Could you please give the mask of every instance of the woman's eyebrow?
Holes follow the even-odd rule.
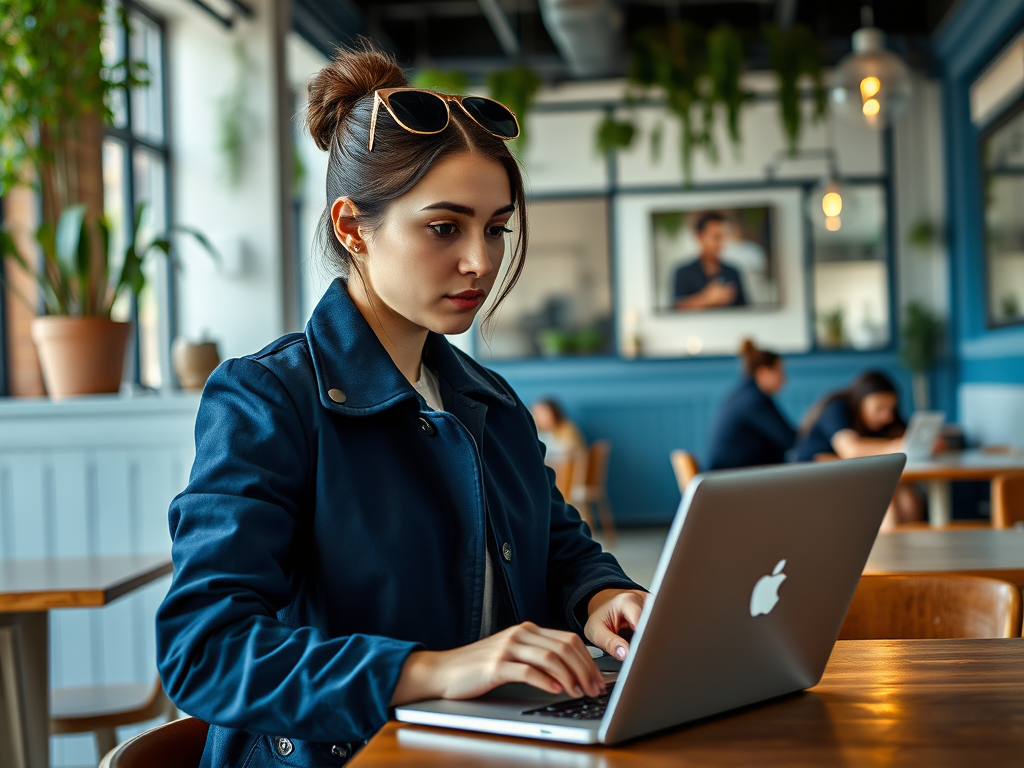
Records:
[[[470,217],[475,216],[475,209],[469,206],[447,201],[443,201],[423,207],[420,211],[437,210],[447,210],[452,212]],[[492,217],[515,211],[515,205],[511,203],[495,211],[492,215]]]

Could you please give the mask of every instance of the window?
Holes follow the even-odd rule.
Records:
[[[114,114],[113,124],[107,127],[103,148],[104,207],[112,232],[114,258],[122,257],[133,227],[134,211],[143,203],[146,207],[142,237],[165,231],[169,221],[168,166],[169,155],[166,132],[164,64],[164,31],[161,22],[131,0],[106,0],[110,22],[105,28],[104,53],[109,62],[123,61],[126,51],[133,62],[144,63],[148,69],[148,85],[116,92],[111,106]],[[170,289],[172,278],[169,267],[163,259],[155,258],[146,267],[147,283],[137,303],[129,295],[114,308],[115,319],[136,321],[134,381],[147,386],[158,387],[165,382],[171,327]],[[124,30],[117,20],[120,7],[127,12],[130,34],[127,40]]]

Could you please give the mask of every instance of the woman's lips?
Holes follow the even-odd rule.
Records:
[[[477,307],[482,302],[484,295],[484,291],[464,291],[464,292],[446,297],[459,309],[472,309]]]

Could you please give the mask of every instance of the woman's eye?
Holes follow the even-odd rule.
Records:
[[[457,228],[455,224],[449,223],[443,223],[439,224],[427,225],[438,234],[442,236],[448,236],[454,234]]]
[[[509,234],[513,231],[507,227],[500,225],[489,227],[488,234],[494,237],[499,237],[505,234]]]

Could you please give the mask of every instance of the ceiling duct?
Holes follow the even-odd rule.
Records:
[[[539,0],[543,21],[548,32],[564,60],[569,71],[574,77],[589,78],[621,74],[622,43],[621,38],[623,22],[622,13],[616,0]]]

